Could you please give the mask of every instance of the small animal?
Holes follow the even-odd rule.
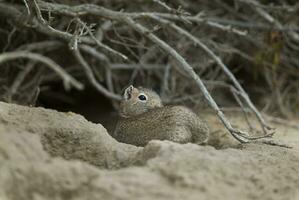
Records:
[[[187,108],[182,106],[163,106],[160,98],[158,94],[152,90],[140,87],[136,88],[131,85],[125,91],[120,106],[120,118],[116,126],[114,137],[120,142],[126,143],[138,146],[144,146],[151,140],[168,140],[180,143],[187,143],[191,142],[199,144],[204,144],[207,142],[209,135],[209,130],[207,126],[197,115]]]

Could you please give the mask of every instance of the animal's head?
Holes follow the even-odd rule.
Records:
[[[163,106],[160,98],[158,94],[152,90],[140,87],[136,88],[132,86],[132,85],[125,89],[124,95],[123,93],[123,98],[120,105],[120,115],[124,117],[130,117],[134,116],[139,115],[148,111],[155,108],[161,107]]]

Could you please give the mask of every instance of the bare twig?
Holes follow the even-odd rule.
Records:
[[[244,139],[244,134],[241,132],[233,129],[230,124],[226,119],[223,113],[219,109],[217,105],[206,89],[204,85],[200,79],[196,74],[190,65],[173,49],[169,46],[163,41],[158,38],[150,31],[146,28],[137,23],[131,18],[132,14],[116,12],[106,9],[102,7],[91,7],[87,5],[82,6],[78,6],[75,8],[86,12],[91,14],[110,18],[116,20],[120,21],[124,21],[130,26],[134,29],[139,32],[143,35],[147,37],[175,58],[183,67],[193,79],[197,82],[208,101],[211,107],[215,110],[227,129],[231,132],[234,137],[243,142],[247,142],[249,141]],[[238,90],[239,90],[242,96],[246,101],[249,106],[254,112],[262,125],[263,130],[267,133],[265,128],[269,128],[266,124],[264,120],[250,100],[248,96],[239,83],[233,75],[218,57],[206,46],[186,31],[180,28],[173,24],[170,25],[180,33],[186,36],[206,51],[220,66],[233,82]],[[78,15],[78,10],[74,12],[72,7],[64,8],[63,14],[74,15]],[[56,12],[62,12],[54,7],[50,4],[47,4],[53,7],[50,7],[56,10]],[[158,19],[155,15],[151,18]],[[167,20],[163,20],[162,22],[168,22]]]
[[[163,2],[159,0],[153,0],[153,2],[154,2],[165,8],[167,11],[171,12],[174,10],[164,2]]]
[[[241,110],[247,123],[250,132],[254,130],[254,129],[251,124],[249,119],[248,114],[250,111],[250,109],[247,109],[243,104],[243,103],[239,97],[240,93],[240,92],[236,90],[236,88],[229,84],[223,82],[217,81],[205,81],[205,83],[210,85],[214,85],[227,88],[232,94],[240,107],[238,110]],[[223,111],[226,111],[222,109],[220,109]]]
[[[39,7],[36,1],[37,0],[32,0],[32,3],[33,5],[38,19],[42,24],[47,25],[47,23],[45,19],[43,17]],[[53,28],[51,27],[49,26],[49,28]]]
[[[137,23],[130,18],[126,17],[128,18],[123,18],[124,21],[135,30],[142,34],[146,36],[152,41],[159,46],[181,64],[181,66],[190,76],[196,82],[209,104],[216,112],[216,113],[226,127],[232,135],[235,138],[239,141],[243,143],[246,143],[250,141],[249,139],[244,136],[246,135],[244,132],[234,129],[226,118],[223,112],[221,111],[216,103],[209,93],[202,81],[197,75],[194,71],[192,67],[185,61],[185,59],[172,48],[167,44],[152,33],[150,33],[148,29]]]
[[[25,69],[19,73],[15,79],[15,80],[11,87],[10,91],[10,95],[13,96],[17,91],[21,84],[29,73],[33,70],[35,63],[36,62],[29,62],[25,67]]]
[[[60,41],[52,40],[47,40],[49,41],[36,42],[22,45],[17,48],[18,51],[43,51],[41,52],[51,51],[62,47],[63,45],[64,47],[64,43]]]
[[[81,54],[79,49],[75,49],[74,48],[73,53],[78,62],[80,63],[84,70],[88,78],[88,79],[95,88],[103,94],[109,98],[117,100],[120,100],[121,98],[119,95],[112,93],[105,88],[100,84],[98,82],[94,76],[92,71],[89,65],[84,59]]]
[[[117,85],[117,76],[112,76],[111,70],[123,68],[133,70],[133,78],[137,74],[137,70],[157,70],[165,69],[160,63],[168,62],[168,66],[177,66],[166,59],[169,54],[179,65],[178,69],[183,69],[188,78],[193,78],[207,100],[225,126],[236,139],[242,142],[248,142],[270,136],[267,132],[269,128],[260,114],[239,82],[221,58],[221,52],[216,54],[212,49],[221,46],[220,41],[209,42],[214,45],[211,49],[203,39],[198,39],[197,35],[205,33],[206,26],[189,31],[194,24],[204,24],[222,31],[239,35],[247,42],[258,49],[271,48],[272,40],[268,46],[260,38],[257,42],[251,33],[252,29],[268,31],[287,31],[281,34],[286,38],[296,40],[296,26],[288,27],[283,25],[267,12],[267,7],[253,0],[244,3],[251,5],[257,5],[258,9],[253,8],[266,22],[255,21],[256,15],[247,19],[245,14],[239,14],[231,5],[222,3],[220,0],[214,1],[220,5],[219,9],[223,9],[227,12],[233,11],[232,17],[224,18],[210,13],[206,15],[202,12],[195,16],[190,16],[179,7],[175,10],[161,0],[153,0],[170,13],[142,12],[129,13],[122,11],[114,11],[101,6],[90,4],[83,4],[75,6],[70,6],[59,3],[50,3],[40,0],[25,1],[25,6],[15,7],[13,3],[0,4],[0,16],[8,18],[15,24],[56,39],[61,39],[72,45],[74,55],[92,85],[103,94],[113,100],[119,100],[120,96],[115,94],[114,89],[119,90],[121,84]],[[214,79],[229,80],[233,83],[236,100],[242,108],[246,104],[256,116],[266,136],[253,138],[240,131],[233,128],[207,90],[201,78],[196,72],[198,68],[192,68],[191,62],[202,63],[195,59],[187,63],[183,55],[188,53],[189,47],[192,43],[201,48],[208,56],[203,55],[204,64],[196,64],[209,67],[207,73],[199,74]],[[109,62],[115,57],[107,57],[110,53],[119,57],[126,58],[119,50],[113,49],[102,42],[103,32],[99,38],[94,36],[92,24],[88,25],[83,19],[92,19],[104,21],[111,20],[115,32],[109,32],[107,37],[110,42],[123,45],[125,52],[129,52],[139,61],[138,65],[127,63],[114,64]],[[91,68],[80,52],[82,50],[104,63],[106,70],[106,84],[108,89],[101,85],[95,77]],[[160,55],[160,51],[151,59],[140,59],[146,50],[150,49],[146,37],[154,44],[164,50],[168,55]],[[299,64],[299,60],[289,54],[295,53],[283,49],[285,55],[275,59],[279,62],[283,61],[288,69]],[[52,13],[67,19],[58,25],[46,21],[42,15],[47,13]],[[289,101],[282,92],[289,83],[285,81],[280,83],[278,91],[282,98],[281,104]],[[21,19],[27,6],[29,6],[30,18],[25,24]],[[69,17],[72,22],[76,22],[74,32],[64,30],[69,21]],[[167,82],[168,70],[163,77],[161,72],[154,71],[154,75]],[[178,37],[184,36],[182,42],[172,41],[166,43],[161,37],[167,38],[167,41]],[[246,57],[256,64],[255,53]],[[33,49],[44,52],[43,48],[37,48],[29,46],[21,48]],[[95,48],[97,46],[109,53],[105,55],[101,53]],[[163,24],[174,30],[169,33],[167,29],[160,29]],[[288,43],[292,49],[299,49],[290,40]],[[268,67],[272,67],[272,60],[263,61]],[[148,19],[153,19],[159,23],[150,28],[146,25],[152,25],[152,20]],[[192,22],[192,25],[185,26],[186,24],[179,26],[183,22]],[[127,26],[133,27],[134,31],[127,32]],[[175,43],[174,47],[180,50],[181,54],[171,47]],[[181,87],[183,91],[187,84],[183,83]],[[241,30],[235,27],[245,28],[250,31]],[[171,77],[171,81],[175,83],[176,77]],[[136,36],[135,31],[140,33],[142,37]],[[174,83],[171,87],[177,89]],[[49,48],[56,48],[51,44]],[[229,44],[230,48],[236,44]],[[239,42],[236,46],[244,44]],[[213,63],[219,64],[216,67]],[[155,63],[151,62],[155,58]]]
[[[121,13],[110,11],[102,7],[96,6],[94,4],[92,8],[89,4],[82,5],[70,7],[57,4],[47,3],[39,0],[40,6],[53,12],[59,13],[65,15],[76,17],[89,14],[103,16],[107,17],[112,18],[116,17],[116,15],[120,15],[135,18],[148,18],[153,16],[162,17],[167,19],[178,20],[190,23],[191,22],[202,23],[206,23],[206,24],[215,28],[220,28],[221,30],[228,31],[238,34],[242,36],[246,35],[247,33],[246,31],[242,31],[232,27],[232,25],[222,25],[213,19],[205,18],[201,18],[197,16],[188,16],[188,14],[182,15],[176,12],[174,14],[168,13],[149,13],[145,12],[137,13],[127,13],[123,12]],[[265,27],[262,24],[261,27]]]
[[[72,85],[76,88],[79,89],[83,89],[84,86],[78,81],[71,76],[62,68],[52,60],[46,57],[39,54],[22,51],[18,51],[20,52],[14,52],[4,53],[0,54],[0,64],[8,61],[21,58],[26,58],[35,61],[40,62],[44,64],[54,71],[62,78],[65,88],[68,89],[70,88],[70,85]]]
[[[191,14],[185,11],[181,8],[181,6],[178,7],[178,9],[174,9],[169,6],[164,2],[159,0],[154,0],[152,1],[158,4],[164,8],[168,11],[174,14],[179,17],[182,21],[188,24],[192,24],[192,22],[191,22],[182,16],[187,16],[191,15]]]
[[[98,46],[108,51],[109,52],[118,56],[125,60],[129,59],[128,58],[128,57],[121,53],[104,44],[97,39],[94,35],[89,27],[84,24],[84,22],[78,18],[77,20],[80,24],[84,25],[87,30],[87,31],[90,36],[95,42]]]
[[[188,32],[174,24],[175,23],[170,23],[169,21],[160,19],[155,17],[156,20],[167,24],[178,32],[185,36],[191,40],[196,44],[201,47],[204,51],[210,55],[222,69],[225,73],[230,79],[233,83],[240,93],[240,94],[245,100],[249,107],[250,107],[257,117],[260,123],[265,134],[267,134],[267,129],[272,129],[268,126],[263,118],[251,101],[249,97],[243,88],[232,73],[228,68],[216,54],[203,43]]]
[[[111,70],[112,70],[109,59],[103,54],[99,52],[95,49],[87,45],[80,45],[80,49],[81,49],[87,53],[93,56],[100,61],[104,62],[106,73],[105,72],[106,78],[106,82],[108,89],[110,93],[114,94],[114,88],[112,78],[112,74]],[[116,108],[115,104],[114,107]],[[118,100],[120,99],[115,99]]]
[[[28,5],[27,0],[23,0],[24,3],[27,10],[28,15],[30,15],[31,14],[30,9]]]

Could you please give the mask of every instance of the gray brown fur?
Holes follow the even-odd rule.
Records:
[[[180,143],[186,143],[191,142],[201,144],[206,143],[209,135],[209,130],[207,126],[197,115],[187,108],[182,106],[167,106],[163,107],[159,96],[154,92],[148,89],[140,88],[135,88],[131,86],[125,91],[123,102],[121,102],[120,111],[121,118],[118,122],[114,135],[118,141],[139,146],[144,146],[151,140],[168,140]],[[141,94],[145,94],[148,98],[146,102],[140,102],[137,96]],[[127,95],[131,95],[129,99]]]

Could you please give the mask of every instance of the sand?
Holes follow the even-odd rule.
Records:
[[[299,130],[281,125],[277,126],[277,133],[275,137],[295,147],[290,149],[260,144],[253,144],[241,145],[232,139],[213,115],[204,115],[214,133],[209,146],[201,146],[194,144],[179,144],[167,141],[152,141],[143,148],[121,143],[112,138],[101,124],[94,124],[85,120],[82,116],[72,113],[62,113],[48,109],[24,107],[0,102],[0,200],[13,199],[17,200],[36,199],[103,199],[107,200],[114,199],[228,199],[287,199],[294,200],[299,199]],[[239,114],[233,112],[230,117],[234,124],[242,125]]]

